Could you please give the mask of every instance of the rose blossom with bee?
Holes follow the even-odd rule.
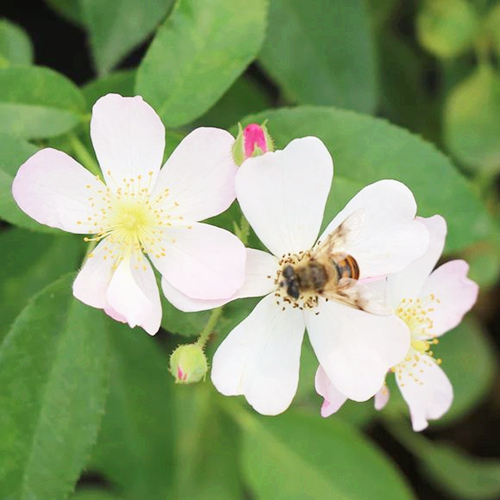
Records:
[[[329,376],[352,400],[363,401],[374,395],[382,384],[387,370],[405,356],[410,344],[410,336],[404,322],[392,313],[392,309],[365,284],[370,281],[402,270],[426,251],[429,241],[428,230],[416,219],[416,202],[410,190],[400,182],[389,180],[379,181],[362,189],[328,225],[322,236],[318,237],[333,176],[333,161],[324,144],[313,136],[291,141],[286,148],[247,159],[240,167],[236,176],[236,193],[243,213],[257,235],[270,252],[247,248],[246,282],[234,298],[264,296],[247,318],[231,331],[214,354],[211,378],[216,387],[223,395],[244,395],[250,404],[262,414],[275,415],[287,410],[297,390],[301,345],[306,327],[317,358]],[[208,303],[194,300],[165,285],[165,295],[175,305],[185,310],[202,310]],[[211,301],[214,307],[228,301]]]

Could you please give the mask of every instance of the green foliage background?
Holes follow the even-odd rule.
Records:
[[[27,32],[7,19],[0,20],[0,217],[4,222],[0,235],[0,311],[0,499],[150,500],[163,499],[322,499],[359,500],[430,498],[437,490],[451,498],[494,499],[500,495],[500,441],[482,448],[469,443],[486,439],[477,428],[500,426],[498,379],[500,240],[498,175],[500,171],[500,2],[493,0],[129,0],[45,0],[57,14],[85,31],[96,76],[82,88],[55,70],[33,64],[37,51]],[[167,128],[167,155],[190,130],[203,124],[236,130],[236,123],[267,122],[279,148],[297,136],[320,136],[332,154],[336,171],[325,216],[325,225],[362,186],[384,177],[402,180],[413,190],[422,216],[441,214],[447,218],[449,231],[444,258],[464,257],[471,265],[470,276],[482,286],[479,303],[464,323],[444,337],[437,350],[456,393],[450,413],[422,434],[411,433],[406,406],[395,389],[385,412],[375,413],[371,402],[345,405],[336,416],[324,420],[319,417],[320,400],[312,385],[317,364],[308,343],[303,347],[300,388],[290,411],[274,419],[256,414],[239,398],[223,398],[207,381],[194,386],[176,386],[167,370],[169,354],[178,344],[196,338],[210,313],[183,314],[164,302],[163,328],[153,340],[144,331],[115,323],[101,311],[84,306],[71,296],[71,283],[86,251],[82,239],[40,226],[17,209],[9,190],[18,167],[39,148],[50,146],[63,150],[88,166],[95,162],[88,134],[91,106],[109,91],[128,96],[140,94],[157,110]],[[223,338],[256,304],[251,299],[226,305],[208,349],[209,358]],[[210,222],[231,229],[242,216],[236,203],[228,211]],[[412,456],[418,470],[406,478],[391,452]],[[124,59],[137,47],[143,47],[137,64],[123,66]],[[250,233],[250,246],[260,245]]]

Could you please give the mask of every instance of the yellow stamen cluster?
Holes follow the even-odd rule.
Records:
[[[85,224],[91,227],[93,236],[84,240],[97,242],[105,239],[107,243],[103,248],[105,252],[104,259],[113,259],[115,268],[124,259],[134,258],[137,268],[140,262],[144,262],[143,253],[147,253],[159,258],[165,256],[165,229],[181,221],[182,217],[171,214],[179,206],[176,201],[167,206],[165,202],[169,196],[169,191],[167,187],[153,199],[151,195],[153,172],[149,172],[146,180],[140,174],[134,178],[124,178],[121,183],[116,183],[108,171],[108,175],[117,187],[113,188],[107,186],[100,182],[98,188],[91,185],[85,186],[89,193],[89,202],[94,212],[84,221],[78,221],[78,224]]]
[[[433,293],[422,299],[403,299],[395,313],[409,326],[411,333],[411,346],[404,360],[393,368],[397,376],[402,376],[403,372],[417,383],[423,385],[419,375],[424,371],[422,367],[419,367],[420,362],[429,366],[435,362],[428,358],[435,354],[430,350],[432,345],[438,344],[438,340],[433,334],[434,324],[432,318],[432,313],[436,304],[440,304],[440,300]],[[441,360],[437,358],[436,362],[441,365]],[[404,382],[400,384],[404,387]]]

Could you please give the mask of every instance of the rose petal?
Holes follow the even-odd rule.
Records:
[[[361,209],[363,210],[364,219],[359,229],[353,233],[354,237],[347,240],[344,245],[335,247],[336,251],[344,252],[353,256],[359,265],[361,279],[382,276],[400,271],[422,255],[427,250],[429,243],[429,233],[422,222],[415,220],[416,208],[415,200],[410,190],[402,183],[392,180],[383,180],[372,184],[361,190],[332,221],[327,227],[320,239],[322,241],[340,225],[348,216]]]
[[[93,106],[90,127],[90,132],[93,145],[107,185],[112,188],[121,185],[125,179],[136,179],[140,175],[144,181],[146,186],[153,186],[161,166],[165,145],[165,129],[159,117],[150,105],[143,101],[142,97],[125,97],[115,94],[108,94],[97,101]]]
[[[201,311],[218,307],[238,298],[265,296],[276,288],[274,281],[278,266],[278,262],[276,258],[269,253],[246,248],[247,255],[245,271],[245,282],[243,286],[235,295],[228,299],[210,300],[193,299],[184,294],[171,285],[167,280],[162,279],[162,287],[164,294],[168,301],[178,309],[185,312]]]
[[[427,314],[432,322],[432,326],[429,330],[429,338],[441,335],[455,327],[461,322],[463,317],[473,306],[477,300],[478,290],[478,285],[467,277],[469,266],[464,260],[455,260],[446,263],[435,270],[426,281],[421,291],[420,298],[427,309]]]
[[[148,261],[142,255],[142,259],[134,258],[127,260],[123,260],[116,269],[109,284],[107,295],[109,303],[113,310],[125,318],[130,327],[141,326],[150,335],[156,334],[160,327],[162,311],[158,287],[152,268]]]
[[[396,308],[403,298],[413,298],[418,297],[426,280],[431,273],[443,251],[446,235],[446,222],[441,216],[437,215],[429,218],[416,218],[424,224],[429,232],[430,239],[428,248],[424,255],[409,265],[406,269],[388,277],[388,284],[391,303]]]
[[[246,253],[245,248],[239,239],[228,231],[208,224],[194,223],[189,226],[168,228],[164,231],[161,245],[164,249],[164,256],[149,254],[151,260],[167,282],[182,293],[192,298],[207,300],[217,300],[231,298],[242,287],[245,276],[245,265]]]
[[[212,380],[218,391],[225,395],[243,395],[257,412],[267,415],[275,415],[287,410],[297,390],[301,344],[303,339],[304,325],[302,314],[299,310],[289,308],[284,311],[275,302],[275,297],[271,294],[260,301],[251,314],[230,333],[217,350],[213,359]]]
[[[99,198],[91,200],[95,193],[106,188],[103,183],[82,166],[66,154],[51,148],[46,148],[36,153],[21,166],[14,180],[12,187],[13,197],[21,209],[31,217],[40,223],[74,233],[87,234],[95,231],[93,215],[99,211]],[[90,203],[97,203],[94,208]]]
[[[306,325],[313,348],[320,363],[333,385],[345,396],[356,401],[364,401],[373,396],[383,384],[387,371],[403,359],[410,346],[410,332],[406,324],[396,316],[377,316],[334,301],[320,300],[317,308],[305,312]]]
[[[388,402],[390,397],[390,393],[389,389],[385,383],[384,383],[381,389],[375,394],[374,401],[374,405],[375,409],[380,411],[381,410],[385,407]]]
[[[107,296],[107,291],[114,272],[116,261],[112,256],[117,254],[117,247],[104,240],[99,243],[92,253],[88,255],[83,267],[78,274],[73,284],[73,293],[76,298],[86,304],[93,307],[103,309],[110,308]],[[115,319],[114,314],[108,314]]]
[[[447,412],[451,405],[453,398],[453,389],[447,376],[432,357],[423,355],[412,349],[405,361],[396,366],[396,379],[402,395],[409,407],[413,429],[418,432],[428,427],[428,420],[438,419]]]
[[[321,416],[325,418],[337,412],[343,405],[347,399],[344,395],[339,392],[331,382],[323,368],[320,365],[317,370],[315,378],[315,388],[317,393],[325,399],[321,408]]]
[[[282,151],[271,152],[246,160],[240,168],[236,177],[236,189],[237,197],[243,212],[260,239],[273,254],[279,257],[288,252],[294,253],[311,248],[317,238],[333,176],[333,166],[331,156],[322,142],[313,136],[294,140]]]
[[[233,136],[224,130],[215,128],[198,128],[185,137],[169,158],[161,171],[152,197],[160,195],[167,188],[169,194],[162,206],[174,215],[178,214],[190,221],[199,221],[219,214],[226,210],[235,199],[234,179],[237,169],[232,157]]]

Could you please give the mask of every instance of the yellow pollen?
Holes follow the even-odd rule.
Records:
[[[165,189],[153,197],[151,196],[153,177],[153,171],[146,176],[137,176],[118,180],[111,178],[114,188],[108,187],[102,183],[86,186],[89,196],[89,202],[93,209],[92,215],[88,217],[88,221],[80,221],[81,224],[86,224],[92,236],[83,239],[96,242],[105,239],[111,244],[102,248],[105,252],[104,259],[109,258],[113,260],[116,265],[125,258],[135,257],[136,261],[140,264],[143,253],[150,253],[159,257],[165,256],[164,248],[161,244],[165,238],[164,233],[165,229],[178,223],[181,219],[177,213],[179,204],[174,200],[169,201],[169,190]],[[111,171],[106,173],[111,177]]]
[[[407,298],[402,299],[395,313],[409,326],[411,333],[411,346],[404,360],[391,369],[401,381],[404,374],[420,386],[424,383],[420,376],[423,371],[423,364],[428,365],[435,362],[430,359],[434,354],[430,347],[440,342],[435,338],[432,314],[435,310],[433,305],[441,303],[434,293],[427,296],[415,299]],[[441,359],[437,359],[436,362],[441,365]],[[400,382],[403,387],[404,383]]]

